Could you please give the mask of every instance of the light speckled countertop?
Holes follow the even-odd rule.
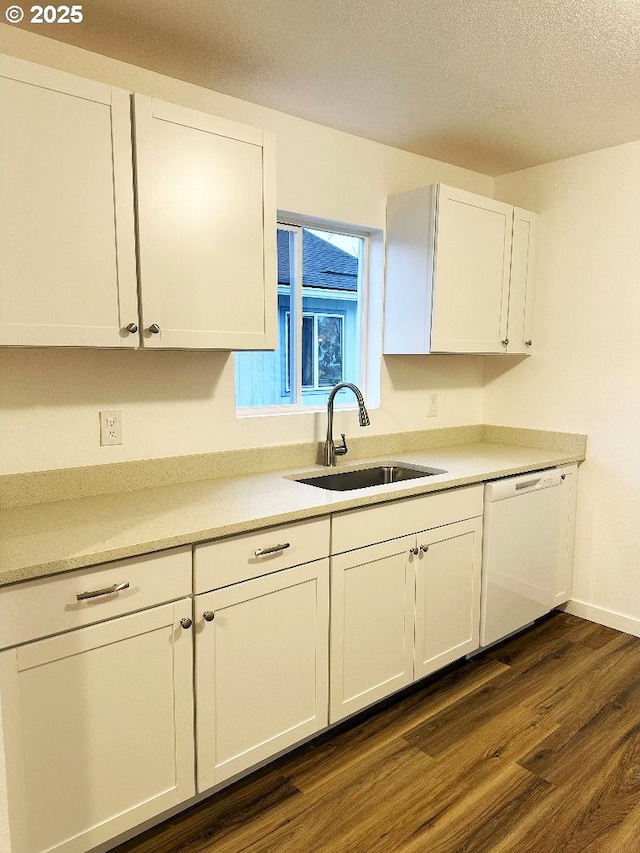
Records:
[[[575,436],[576,441],[541,441],[545,448],[484,441],[387,454],[369,459],[344,460],[341,469],[358,468],[367,461],[394,460],[446,469],[447,473],[405,482],[345,492],[327,491],[287,479],[294,473],[327,473],[321,466],[308,466],[303,469],[219,477],[134,490],[10,507],[0,513],[0,586],[189,543],[196,543],[265,527],[387,501],[475,483],[555,465],[582,461],[585,457],[586,437]],[[569,434],[542,434],[570,439]]]

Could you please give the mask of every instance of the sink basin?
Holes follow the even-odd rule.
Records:
[[[348,471],[338,471],[326,474],[294,479],[297,482],[329,490],[343,491],[359,489],[373,486],[382,485],[446,473],[445,469],[441,469],[391,462],[385,465],[379,465]]]

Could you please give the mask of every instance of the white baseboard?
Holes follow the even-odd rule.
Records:
[[[640,619],[627,616],[576,600],[571,600],[558,608],[568,613],[626,633],[640,638]]]

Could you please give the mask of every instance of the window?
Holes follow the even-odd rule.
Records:
[[[239,410],[268,409],[275,407],[325,407],[331,387],[346,380],[364,386],[363,334],[365,262],[367,246],[366,236],[346,231],[330,231],[300,224],[280,223],[277,232],[278,266],[278,347],[275,352],[240,352],[235,354],[237,406]],[[345,393],[345,402],[351,402],[350,397]]]

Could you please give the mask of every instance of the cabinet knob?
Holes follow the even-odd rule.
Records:
[[[424,553],[425,553],[429,550],[429,546],[424,544],[423,543],[420,547],[420,551]]]
[[[507,338],[501,341],[501,342],[503,346],[508,346],[509,342],[509,339]]]
[[[137,332],[138,330],[138,326],[134,323],[129,323],[126,327],[127,331],[132,334]]]
[[[189,629],[190,628],[192,624],[192,620],[188,617],[183,617],[180,621],[181,626],[185,629]]]
[[[203,614],[205,621],[210,622],[214,620],[215,615],[213,611],[205,611]]]
[[[524,341],[525,345],[525,346],[530,347],[532,346],[532,341],[531,339]]]
[[[160,328],[158,324],[154,323],[149,326],[149,331],[153,334],[157,334],[160,332]]]
[[[414,556],[418,555],[419,551],[420,550],[416,547],[409,549],[410,554],[414,555]]]

